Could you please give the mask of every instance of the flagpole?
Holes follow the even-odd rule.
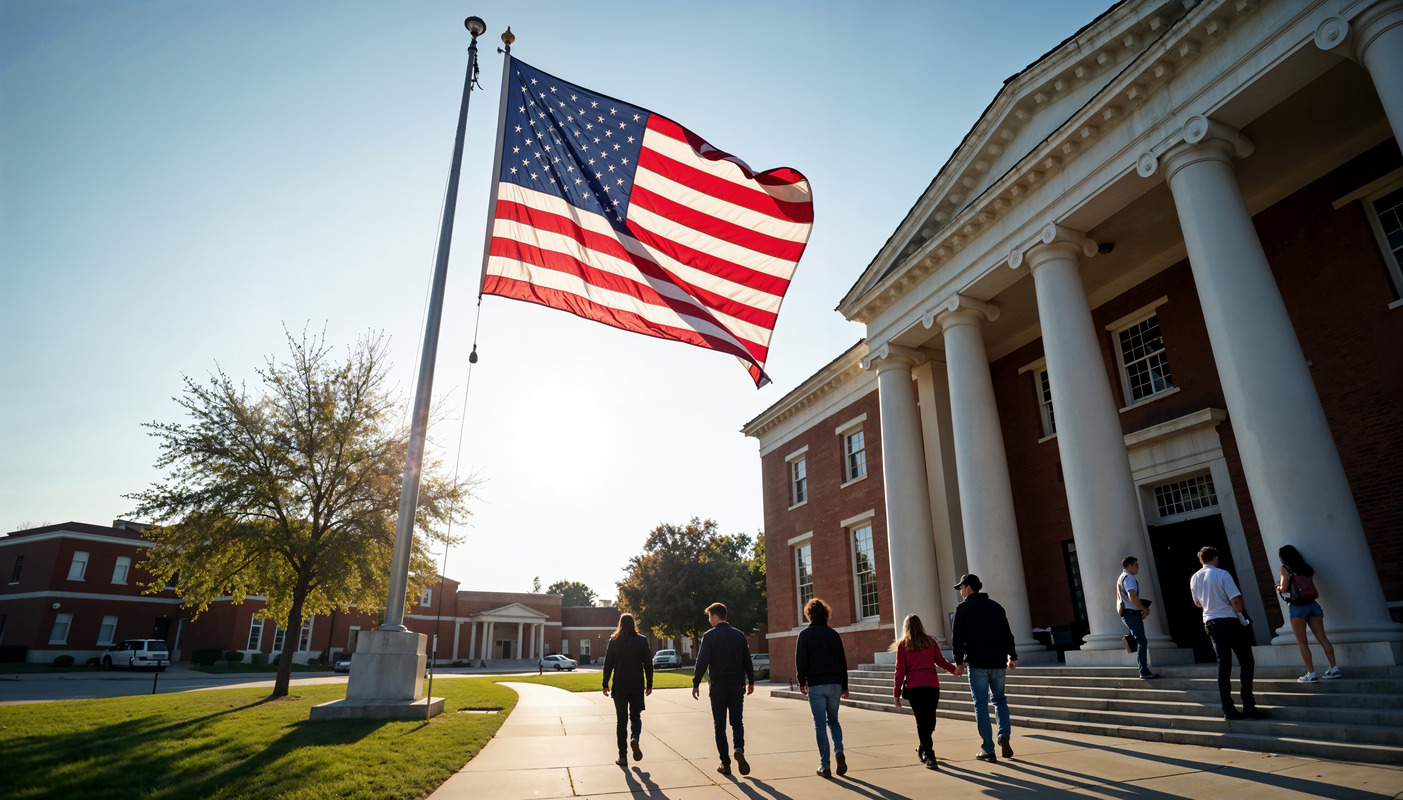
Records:
[[[445,199],[428,311],[399,508],[385,617],[378,631],[407,631],[403,619],[410,559],[436,358],[465,134],[471,92],[477,77],[477,39],[487,28],[479,17],[469,16],[464,23],[471,36],[468,64],[457,127],[449,180]]]
[[[505,46],[498,51],[505,54],[503,65],[502,84],[500,93],[498,118],[499,122],[496,140],[490,194],[486,217],[486,229],[478,296],[480,304],[485,283],[487,265],[491,250],[493,227],[497,203],[505,134],[505,123],[512,65],[511,46],[516,39],[509,26],[501,38]]]

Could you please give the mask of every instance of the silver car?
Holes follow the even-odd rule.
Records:
[[[676,651],[671,649],[658,650],[654,656],[653,665],[655,669],[662,669],[681,668],[681,663],[680,657]]]
[[[563,655],[555,654],[545,656],[539,660],[539,666],[542,668],[553,668],[557,671],[565,670],[572,671],[577,668],[578,662]]]

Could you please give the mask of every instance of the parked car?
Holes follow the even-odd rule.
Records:
[[[349,673],[351,665],[352,653],[345,652],[341,652],[334,657],[333,664],[333,671],[338,673],[342,672]]]
[[[756,668],[768,668],[770,665],[770,658],[768,653],[756,653],[751,656],[753,666]]]
[[[681,660],[679,655],[675,650],[669,649],[658,650],[654,656],[653,663],[654,669],[675,668],[681,668]]]
[[[545,656],[540,659],[539,666],[543,668],[553,668],[557,671],[563,670],[572,671],[577,668],[578,662],[563,655],[555,654]]]
[[[147,667],[153,668],[157,671],[164,671],[170,663],[170,654],[165,641],[157,639],[127,639],[114,645],[102,656],[101,665],[107,669],[122,667],[130,668]]]

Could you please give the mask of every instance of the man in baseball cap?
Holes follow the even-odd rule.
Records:
[[[997,761],[988,710],[991,693],[998,724],[998,741],[1005,759],[1014,756],[1010,742],[1011,726],[1005,691],[1006,670],[1016,668],[1018,658],[1013,635],[1004,609],[982,592],[982,582],[976,574],[964,574],[955,586],[964,599],[955,609],[952,640],[954,663],[967,666],[977,725],[982,741],[981,749],[975,758],[991,763]]]

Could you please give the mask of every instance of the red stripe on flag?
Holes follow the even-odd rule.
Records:
[[[759,232],[714,216],[704,210],[699,210],[674,201],[647,189],[635,185],[629,199],[631,206],[636,205],[689,228],[766,256],[796,263],[802,254],[805,244],[786,240]],[[638,224],[630,219],[630,227]]]
[[[742,207],[788,221],[813,223],[813,209],[812,202],[801,203],[783,200],[756,190],[746,190],[734,183],[678,161],[645,147],[640,153],[638,159],[639,168],[649,170],[676,182]]]
[[[688,144],[699,157],[714,161],[728,160],[737,165],[745,173],[746,177],[768,185],[794,185],[808,180],[800,173],[792,168],[778,168],[759,173],[754,172],[741,160],[716,148],[686,128],[653,112],[649,118],[647,128],[651,130]]]

